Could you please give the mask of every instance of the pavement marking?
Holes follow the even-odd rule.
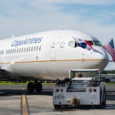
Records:
[[[28,110],[27,106],[26,95],[24,93],[22,96],[22,115],[28,115]]]

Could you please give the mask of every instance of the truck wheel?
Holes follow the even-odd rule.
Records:
[[[73,106],[74,108],[78,108],[78,104],[76,103],[74,103]]]
[[[65,78],[64,81],[64,83],[69,82],[71,82],[71,79],[69,78]]]
[[[54,105],[54,109],[60,109],[61,107],[61,105]]]
[[[103,93],[104,91],[103,96],[103,101],[102,104],[104,108],[106,105],[106,92],[104,87],[104,89]]]
[[[100,104],[96,106],[97,109],[101,109],[103,107],[102,102],[102,90],[100,88]]]

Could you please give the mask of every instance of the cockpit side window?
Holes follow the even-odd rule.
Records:
[[[84,47],[82,48],[86,47],[86,43],[82,42],[84,43],[78,43],[75,41],[69,41],[68,46],[73,47],[71,48],[76,48],[77,46]],[[93,41],[87,41],[92,45],[93,45]]]
[[[68,46],[69,46],[73,48],[77,47],[77,43],[74,41],[69,41]]]
[[[94,41],[87,41],[92,45],[94,45],[93,42]]]
[[[93,40],[94,44],[97,46],[102,46],[101,42],[99,41]]]

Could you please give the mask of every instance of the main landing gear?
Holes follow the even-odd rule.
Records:
[[[34,92],[34,90],[37,94],[38,93],[42,92],[42,86],[41,82],[36,81],[33,83],[34,82],[29,82],[27,86],[27,90],[29,94],[35,93]]]

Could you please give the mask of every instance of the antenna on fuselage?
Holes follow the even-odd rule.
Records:
[[[14,37],[13,32],[11,35],[13,39]]]

